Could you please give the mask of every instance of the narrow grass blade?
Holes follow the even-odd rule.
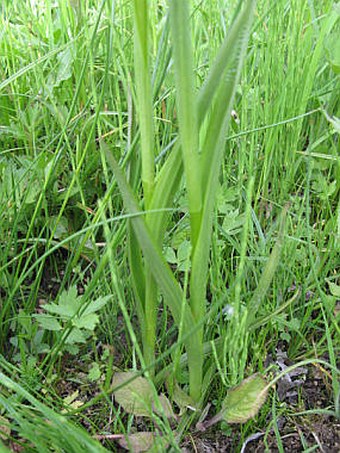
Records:
[[[212,102],[215,97],[222,80],[226,75],[230,67],[234,62],[238,49],[238,43],[240,40],[240,33],[247,33],[246,24],[251,18],[255,2],[252,1],[247,4],[235,19],[222,44],[219,50],[208,75],[208,76],[200,90],[198,100],[198,119],[201,123],[210,107]]]
[[[128,240],[128,254],[130,266],[130,270],[134,287],[135,295],[137,299],[137,305],[138,315],[142,316],[141,321],[144,317],[145,289],[145,280],[144,271],[140,247],[134,231],[131,225],[130,220],[127,228]]]
[[[135,37],[134,48],[135,63],[134,63],[138,109],[138,116],[140,128],[141,142],[142,170],[142,181],[144,193],[145,205],[147,209],[153,192],[154,176],[154,144],[153,121],[153,108],[151,82],[151,76],[149,66],[149,39],[148,2],[145,0],[134,0]]]
[[[0,92],[9,85],[22,76],[28,72],[32,70],[38,65],[42,63],[57,54],[61,52],[72,45],[72,44],[78,37],[68,42],[68,43],[50,51],[41,57],[25,66],[15,73],[0,83]]]
[[[142,166],[142,182],[145,208],[149,209],[154,187],[155,170],[154,153],[153,98],[151,84],[151,74],[149,66],[149,28],[148,5],[147,0],[134,0],[134,19],[135,29],[134,52],[134,71],[135,75],[138,112],[138,117],[140,129],[141,156]],[[147,365],[154,362],[155,356],[157,304],[157,287],[147,262],[144,267],[145,281],[144,306],[144,318],[146,313],[148,317],[148,322],[142,322],[143,334],[143,346],[144,358]],[[135,279],[135,286],[139,285],[139,293],[141,292],[141,281],[142,277],[137,277],[135,272],[134,275],[138,280]],[[132,268],[140,263],[131,263]],[[137,294],[140,299],[141,294]]]
[[[4,394],[0,395],[0,402],[2,406],[6,408],[15,423],[14,425],[18,431],[19,437],[26,440],[34,446],[36,446],[36,451],[49,451],[52,444],[55,450],[66,451],[73,453],[80,451],[94,452],[107,452],[107,450],[98,442],[91,438],[85,430],[78,427],[40,401],[18,383],[8,377],[4,373],[0,372],[0,380],[2,388],[12,394],[9,398]],[[19,402],[25,399],[25,405]]]
[[[180,143],[176,143],[170,155],[159,173],[150,207],[152,209],[157,209],[172,206],[173,204],[173,200],[177,192],[182,177],[183,165],[180,147]],[[155,240],[161,242],[167,223],[168,213],[166,212],[149,217],[149,225],[153,233]]]
[[[175,70],[177,112],[180,136],[188,196],[189,209],[190,215],[192,247],[195,248],[196,243],[198,236],[202,203],[201,190],[201,181],[199,155],[199,133],[197,117],[197,102],[195,93],[194,68],[191,40],[190,28],[188,25],[190,21],[188,2],[183,0],[172,0],[170,3],[170,21],[172,36],[174,66]]]
[[[278,237],[265,267],[262,274],[258,285],[249,304],[248,326],[250,326],[253,322],[261,302],[265,296],[269,288],[280,261],[281,252],[283,245],[284,233],[286,221],[288,206],[285,206],[282,212],[281,217],[280,228]]]

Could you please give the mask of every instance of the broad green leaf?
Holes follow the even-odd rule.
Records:
[[[56,318],[52,316],[45,314],[36,314],[32,316],[37,320],[37,321],[42,328],[47,330],[54,331],[58,331],[62,330],[62,327]]]
[[[176,264],[177,262],[177,258],[175,252],[172,247],[167,247],[164,253],[165,258],[168,263],[172,264]]]
[[[58,63],[57,66],[47,79],[46,88],[51,92],[55,88],[59,86],[63,81],[67,80],[72,77],[74,58],[74,51],[71,45],[64,50],[60,52],[57,56]]]
[[[187,261],[189,256],[190,256],[191,246],[190,242],[186,240],[182,242],[178,248],[177,254],[178,260],[179,262],[183,262]]]
[[[141,416],[151,416],[152,410],[154,393],[153,388],[149,381],[146,378],[138,376],[132,382],[128,382],[131,378],[135,377],[137,373],[130,371],[132,372],[119,372],[114,374],[112,381],[113,388],[123,385],[125,385],[118,390],[114,391],[114,394],[116,402],[121,405],[126,412]]]
[[[245,379],[236,387],[230,390],[222,405],[221,415],[224,420],[229,423],[244,423],[255,416],[265,401],[267,396],[267,384],[263,377],[259,374],[255,374]]]

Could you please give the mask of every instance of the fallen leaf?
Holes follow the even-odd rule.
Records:
[[[128,435],[123,438],[118,440],[119,445],[127,450],[131,451],[135,453],[143,452],[149,450],[153,445],[155,437],[155,434],[151,432],[140,432]]]
[[[123,387],[114,392],[116,402],[121,405],[126,412],[139,416],[148,416],[152,413],[153,399],[154,394],[152,385],[146,378],[139,376],[129,382],[132,378],[136,376],[136,372],[131,371],[129,372],[121,372],[115,373],[112,380],[113,388],[124,385]]]

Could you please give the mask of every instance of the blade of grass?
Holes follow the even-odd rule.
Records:
[[[269,258],[263,271],[258,285],[249,303],[249,311],[247,323],[249,327],[253,323],[257,312],[261,302],[265,296],[267,292],[280,262],[281,252],[283,245],[285,225],[286,223],[286,217],[288,209],[288,205],[286,205],[283,210],[281,214],[280,227],[278,237]]]
[[[134,21],[135,29],[134,52],[134,63],[137,101],[138,107],[138,117],[140,128],[141,156],[142,162],[142,182],[145,208],[149,209],[154,187],[155,169],[154,154],[153,101],[151,83],[151,77],[149,65],[149,29],[148,6],[146,0],[134,0]],[[158,295],[157,286],[149,267],[149,263],[145,262],[145,274],[144,317],[147,316],[149,322],[141,322],[143,333],[143,348],[145,361],[147,365],[154,362],[155,355],[157,309]],[[130,249],[135,245],[131,244]],[[133,236],[129,237],[133,240]]]
[[[182,147],[182,151],[190,216],[191,232],[191,244],[194,250],[198,237],[202,204],[201,187],[201,180],[199,156],[199,133],[197,115],[197,103],[195,91],[194,68],[194,64],[189,23],[190,16],[189,11],[188,2],[181,0],[172,0],[170,3],[170,23],[172,35],[173,54],[175,73],[177,111],[180,140]]]
[[[134,0],[134,19],[135,29],[134,52],[134,62],[136,89],[138,108],[138,118],[140,127],[142,166],[142,182],[144,193],[145,208],[148,209],[150,200],[153,192],[154,178],[154,144],[153,121],[153,112],[151,82],[151,78],[149,64],[149,33],[148,6],[146,0]]]
[[[220,85],[222,80],[226,75],[235,58],[237,52],[238,44],[237,44],[240,38],[240,30],[244,29],[245,23],[249,19],[250,9],[247,5],[244,8],[235,19],[217,54],[207,77],[203,85],[200,90],[198,98],[198,120],[201,124],[213,100],[216,96],[217,90]],[[255,9],[252,5],[250,8]]]
[[[66,450],[74,453],[80,450],[84,450],[90,452],[105,452],[107,451],[99,442],[92,439],[86,431],[70,423],[67,418],[57,413],[45,404],[41,402],[28,391],[19,384],[0,371],[0,379],[2,387],[10,392],[12,396],[6,397],[5,395],[0,397],[1,405],[7,409],[11,416],[19,426],[17,428],[21,438],[27,439],[31,443],[37,446],[38,451],[49,451],[52,444],[55,449]],[[25,404],[20,403],[20,398],[25,400]],[[12,397],[16,394],[16,398]],[[40,432],[40,436],[36,434]]]

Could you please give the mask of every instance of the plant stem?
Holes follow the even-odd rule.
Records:
[[[154,175],[155,171],[154,158],[154,138],[153,115],[153,105],[151,83],[151,77],[149,65],[149,29],[148,6],[146,0],[134,0],[135,35],[134,48],[134,59],[138,112],[141,140],[142,172],[142,184],[144,195],[144,207],[149,210],[154,189]],[[145,283],[144,314],[142,322],[142,335],[144,358],[147,366],[154,362],[155,356],[156,323],[157,319],[157,286],[152,275],[148,263],[145,266]],[[152,375],[154,370],[149,370]],[[147,221],[150,219],[147,214]]]

